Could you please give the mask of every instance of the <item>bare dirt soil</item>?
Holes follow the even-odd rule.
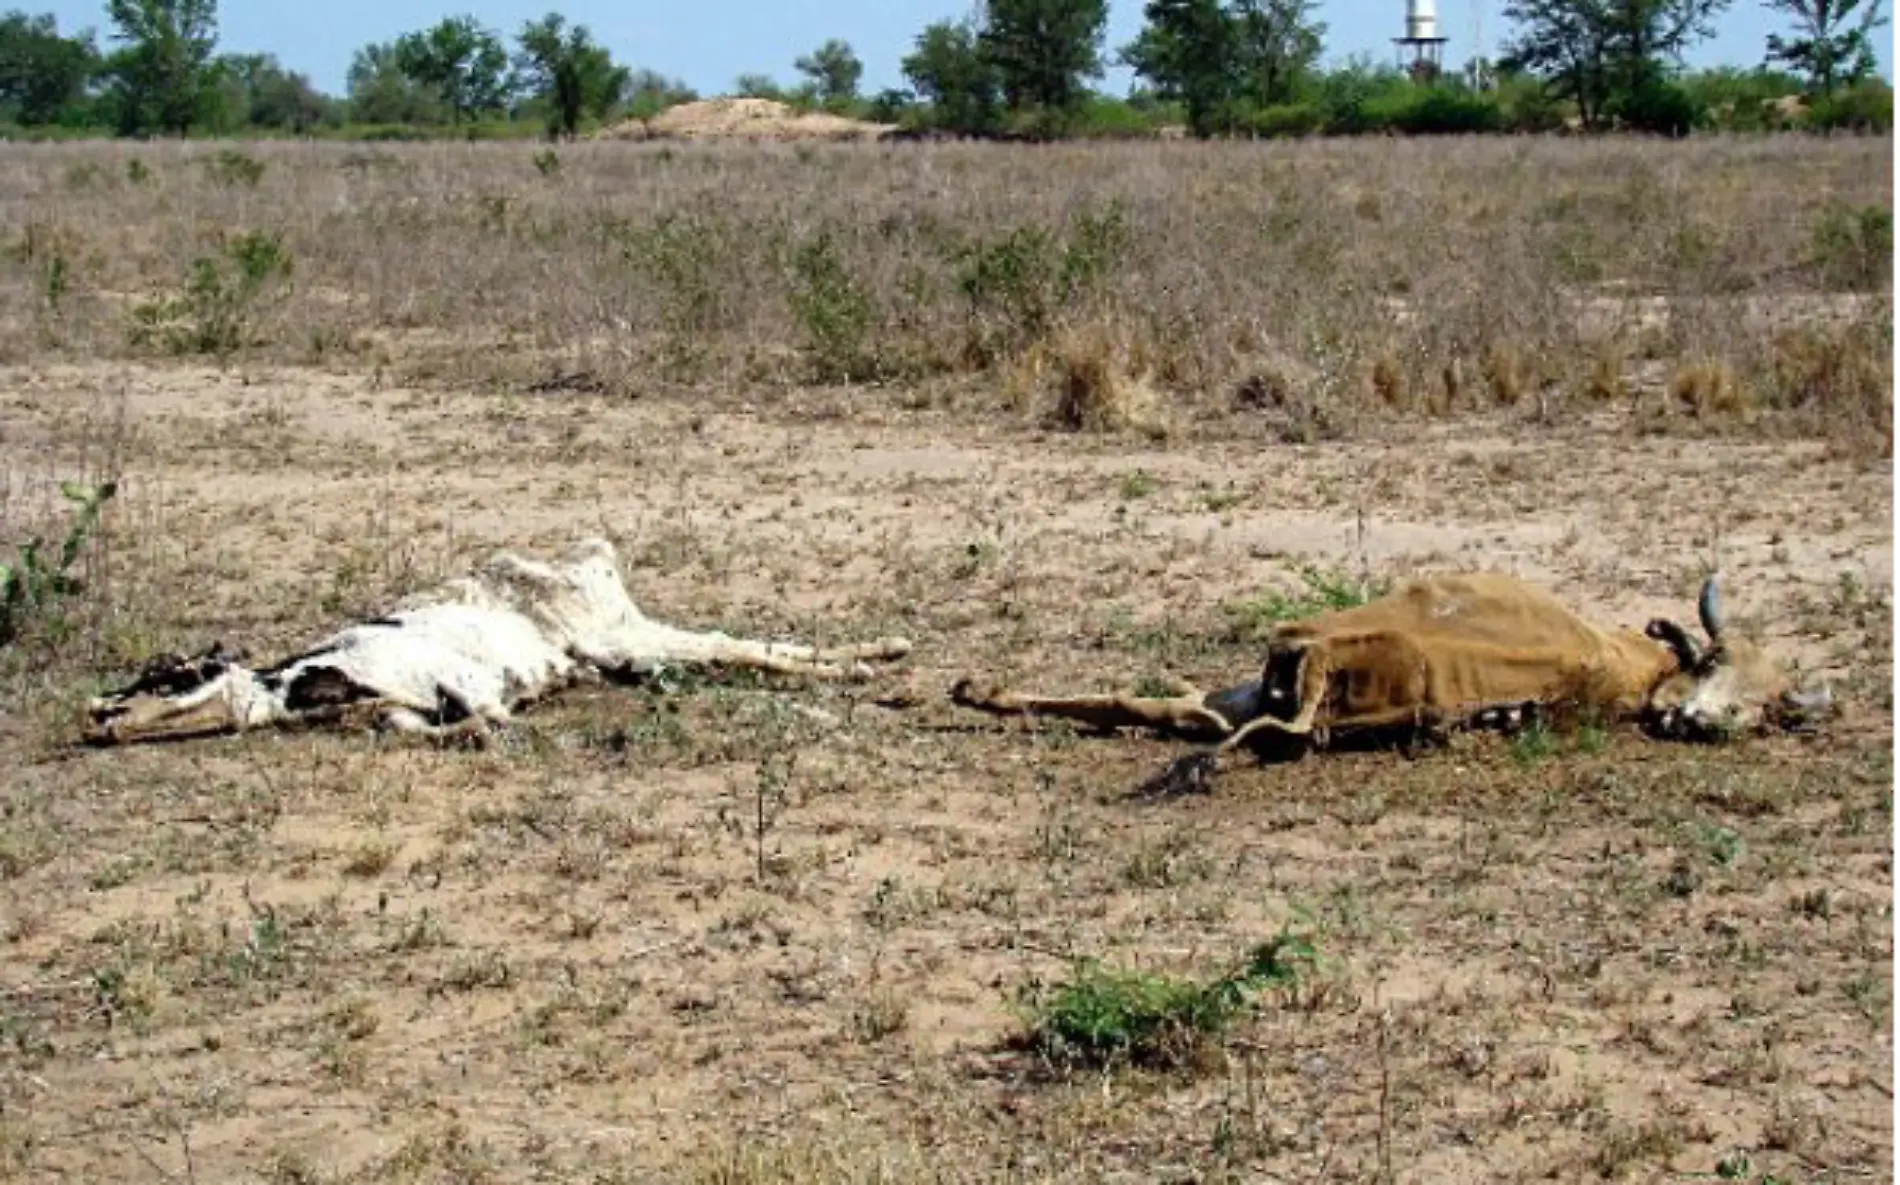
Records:
[[[723,97],[678,104],[649,119],[630,119],[601,130],[596,138],[612,140],[675,139],[683,140],[724,139],[758,140],[778,142],[810,140],[874,140],[894,130],[896,126],[855,119],[823,111],[800,111],[785,102],[763,98]]]
[[[1893,1130],[1891,463],[1817,442],[1644,435],[1614,414],[1537,423],[1527,409],[1365,432],[1352,442],[1289,445],[1245,420],[1189,445],[1050,433],[887,399],[816,393],[715,401],[415,390],[312,369],[71,361],[9,367],[0,386],[9,522],[54,522],[54,479],[118,472],[91,591],[111,605],[90,640],[14,669],[0,740],[0,1177],[23,1181],[1663,1180],[1724,1170],[1750,1181],[1890,1180]],[[1050,688],[1107,688],[1170,672],[1210,685],[1249,673],[1248,603],[1300,587],[1299,565],[1382,578],[1448,565],[1513,569],[1610,620],[1688,619],[1698,578],[1717,559],[1737,624],[1834,686],[1846,711],[1826,735],[1689,749],[1626,736],[1471,737],[1415,758],[1369,753],[1233,769],[1210,798],[1138,804],[1125,796],[1182,746],[979,718],[944,698],[961,673]],[[830,640],[902,631],[918,648],[897,671],[858,688],[740,680],[579,693],[538,710],[512,745],[459,752],[357,736],[271,734],[111,752],[70,748],[80,697],[158,650],[224,640],[267,658],[502,546],[534,551],[601,530],[619,542],[635,599],[661,619]],[[1313,939],[1323,963],[1183,1069],[1063,1072],[1018,1049],[1020,989],[1068,976],[1074,957],[1206,977],[1289,925]]]

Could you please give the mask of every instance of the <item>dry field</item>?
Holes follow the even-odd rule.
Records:
[[[0,669],[0,1178],[24,1181],[1126,1181],[1892,1179],[1892,140],[1757,139],[1684,145],[1548,142],[1113,147],[575,145],[540,160],[529,146],[11,147],[0,175],[0,561],[33,532],[63,538],[58,481],[116,477],[120,491],[73,565],[85,586],[17,613]],[[975,717],[945,700],[958,674],[1103,690],[1173,672],[1208,685],[1248,674],[1256,629],[1311,594],[1299,572],[1358,581],[1452,566],[1517,570],[1608,619],[1683,618],[1713,557],[1737,622],[1834,687],[1844,715],[1825,735],[1689,749],[1596,730],[1468,738],[1424,755],[1344,754],[1232,770],[1212,797],[1144,804],[1127,793],[1181,746]],[[713,678],[575,694],[533,712],[507,743],[474,752],[353,736],[271,734],[111,752],[73,747],[76,705],[156,652],[226,640],[268,658],[503,547],[546,550],[597,530],[619,542],[633,595],[656,617],[764,636],[910,635],[916,654],[866,686]],[[1204,983],[1284,933],[1313,951],[1170,1064],[1092,1066],[1024,1040],[1083,961]]]

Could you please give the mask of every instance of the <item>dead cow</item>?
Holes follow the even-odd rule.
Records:
[[[499,551],[473,574],[402,602],[388,615],[347,626],[303,652],[267,669],[250,670],[219,644],[196,656],[164,655],[128,686],[90,703],[85,739],[103,745],[234,732],[277,724],[368,726],[433,736],[483,735],[524,707],[584,678],[630,679],[670,666],[723,666],[827,678],[868,678],[867,660],[901,658],[911,647],[902,637],[830,649],[680,629],[651,620],[629,599],[613,545],[604,538],[589,538],[551,564]]]
[[[1797,691],[1787,673],[1750,641],[1725,631],[1716,577],[1705,582],[1698,603],[1706,649],[1676,622],[1656,618],[1642,633],[1590,623],[1541,590],[1503,574],[1442,574],[1417,579],[1368,604],[1278,625],[1271,633],[1261,677],[1211,694],[1179,682],[1165,698],[1125,695],[1041,696],[1001,690],[980,691],[966,678],[950,694],[962,706],[997,714],[1049,716],[1102,728],[1147,727],[1187,739],[1218,741],[1214,748],[1178,761],[1148,788],[1159,793],[1204,788],[1220,756],[1244,742],[1289,758],[1333,744],[1436,735],[1568,705],[1612,719],[1634,719],[1655,737],[1715,741],[1766,727],[1803,728],[1832,708],[1829,691]]]

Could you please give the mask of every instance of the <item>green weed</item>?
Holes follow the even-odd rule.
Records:
[[[239,234],[224,244],[219,252],[196,259],[181,292],[133,306],[131,339],[134,345],[156,344],[176,354],[210,354],[222,359],[251,342],[257,304],[273,286],[291,275],[294,261],[277,233],[255,231]]]
[[[52,628],[56,640],[71,635],[70,626],[54,612],[59,602],[80,594],[85,586],[74,570],[84,549],[97,530],[104,503],[116,496],[117,483],[111,480],[96,486],[70,482],[61,483],[61,495],[75,506],[67,532],[55,555],[46,555],[47,541],[35,534],[23,543],[14,562],[0,564],[0,646],[14,642],[30,620]]]
[[[1285,931],[1255,949],[1240,967],[1206,983],[1141,972],[1105,969],[1090,959],[1077,962],[1071,979],[1045,991],[1031,984],[1019,992],[1018,1003],[1029,1016],[1025,1044],[1060,1066],[1104,1066],[1124,1063],[1147,1067],[1179,1066],[1192,1061],[1222,1036],[1260,991],[1289,988],[1320,965],[1319,951],[1310,936]]]

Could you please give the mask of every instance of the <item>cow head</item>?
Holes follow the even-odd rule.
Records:
[[[216,643],[207,652],[193,656],[166,654],[153,659],[129,685],[91,700],[83,730],[84,739],[91,744],[118,744],[179,739],[232,731],[246,725],[262,690],[254,673],[239,664],[237,656]]]
[[[1817,690],[1796,688],[1788,673],[1752,640],[1730,634],[1725,628],[1716,577],[1712,576],[1703,584],[1697,612],[1710,645],[1705,649],[1680,625],[1662,618],[1649,623],[1646,634],[1670,647],[1677,657],[1678,670],[1653,688],[1646,705],[1645,724],[1653,734],[1673,739],[1718,741],[1770,727],[1806,729],[1833,711],[1831,691],[1824,686]]]

